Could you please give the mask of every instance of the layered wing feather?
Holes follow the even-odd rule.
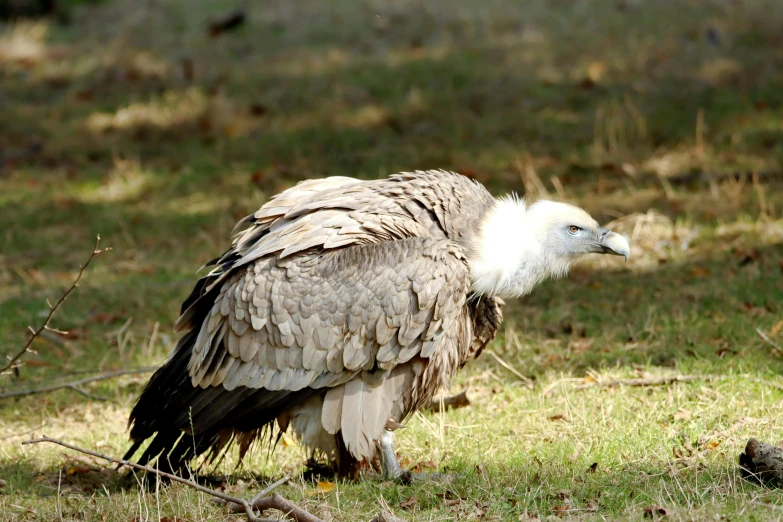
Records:
[[[432,358],[438,348],[456,352],[459,348],[449,332],[458,331],[470,283],[468,265],[458,246],[447,240],[428,238],[410,238],[397,241],[355,246],[326,253],[313,253],[282,259],[275,257],[255,261],[225,283],[201,326],[191,354],[188,370],[192,386],[205,389],[218,386],[230,391],[241,388],[265,389],[271,391],[294,392],[307,388],[330,389],[325,401],[335,401],[335,416],[324,415],[324,428],[331,433],[341,432],[347,448],[359,457],[373,454],[369,443],[380,435],[401,387],[386,384],[393,370],[416,358]],[[197,413],[191,421],[198,427],[202,421]]]

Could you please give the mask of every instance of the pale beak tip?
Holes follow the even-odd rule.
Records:
[[[624,236],[614,232],[610,232],[603,238],[602,243],[605,249],[614,254],[623,256],[626,264],[630,255],[630,244]]]

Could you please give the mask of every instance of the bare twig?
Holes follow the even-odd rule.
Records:
[[[49,304],[49,312],[44,322],[38,329],[33,331],[31,327],[32,335],[21,350],[9,359],[8,363],[0,369],[0,375],[13,367],[18,360],[27,352],[34,341],[43,331],[49,329],[49,323],[55,312],[77,286],[82,276],[92,260],[95,256],[112,249],[109,248],[99,249],[100,240],[100,236],[96,236],[96,243],[90,255],[86,261],[81,267],[74,281],[54,305]]]
[[[73,384],[69,384],[64,388],[70,389],[87,398],[93,400],[101,402],[108,400],[108,398],[94,395],[90,394],[84,390]]]
[[[79,386],[89,383],[113,378],[124,375],[146,373],[154,371],[158,367],[144,367],[135,369],[121,370],[113,372],[105,373],[75,381],[63,383],[37,388],[0,393],[0,399],[24,396],[49,392],[61,389],[71,389],[90,398],[101,400],[107,400],[104,398],[97,398],[90,395],[83,391]]]
[[[468,406],[471,404],[467,396],[467,390],[463,390],[461,393],[443,398],[435,398],[426,406],[423,409],[427,411],[431,411],[436,413],[441,411],[441,407],[445,410],[451,408],[455,409]]]
[[[237,504],[243,507],[247,519],[251,522],[280,522],[272,519],[260,518],[254,514],[253,507],[248,501],[208,488],[190,480],[146,466],[78,447],[50,437],[42,436],[41,438],[23,441],[24,445],[48,442],[56,444],[78,452],[114,463],[131,467],[184,484],[197,490],[223,500],[228,504]],[[287,500],[277,493],[271,497],[262,498],[254,502],[258,509],[262,511],[266,509],[278,509],[297,522],[325,522],[300,508],[295,504]]]
[[[759,328],[757,326],[756,331],[763,340],[773,347],[774,350],[777,355],[783,355],[783,348],[776,343],[766,334]]]
[[[616,387],[625,386],[634,387],[657,386],[667,385],[679,382],[689,382],[702,380],[709,381],[715,379],[715,376],[709,375],[675,375],[677,376],[644,378],[620,379],[601,381],[576,386],[574,390],[582,390],[596,388]]]

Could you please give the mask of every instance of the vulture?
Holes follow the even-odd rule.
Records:
[[[237,443],[241,459],[256,440],[271,442],[288,429],[339,475],[354,476],[367,465],[380,465],[385,476],[398,479],[402,473],[392,448],[391,431],[403,425],[413,412],[429,403],[438,389],[447,387],[459,368],[478,355],[494,337],[502,319],[503,298],[523,296],[545,279],[564,277],[577,257],[593,253],[629,256],[629,244],[623,236],[602,227],[583,209],[564,203],[544,200],[529,202],[511,195],[495,199],[480,183],[448,171],[415,171],[370,181],[338,176],[304,181],[272,198],[255,213],[240,221],[230,249],[206,265],[215,267],[198,281],[183,305],[175,329],[182,334],[166,362],[151,376],[129,417],[132,445],[124,458],[129,459],[151,438],[138,461],[168,472],[183,473],[197,456],[209,463]]]

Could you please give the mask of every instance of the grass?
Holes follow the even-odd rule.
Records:
[[[69,25],[20,21],[0,28],[0,325],[2,352],[12,354],[74,275],[99,233],[112,251],[98,258],[53,323],[71,334],[59,342],[37,341],[18,377],[0,376],[0,388],[19,389],[97,372],[161,363],[175,340],[170,327],[201,263],[223,251],[234,223],[280,190],[310,177],[337,174],[373,178],[416,168],[449,168],[477,178],[498,194],[508,190],[569,199],[633,239],[629,264],[603,259],[583,263],[564,281],[550,282],[506,309],[506,328],[492,347],[499,358],[532,381],[532,389],[487,353],[461,371],[451,390],[470,389],[471,407],[441,414],[416,415],[396,439],[405,466],[458,473],[454,483],[400,486],[380,481],[338,482],[329,493],[300,478],[279,491],[327,520],[367,520],[384,507],[409,520],[643,519],[646,506],[662,507],[672,520],[766,520],[783,518],[781,494],[740,480],[735,461],[750,436],[776,444],[781,438],[783,353],[760,338],[757,328],[783,346],[783,175],[737,180],[719,177],[734,172],[780,173],[783,160],[783,21],[773,0],[660,3],[592,0],[449,2],[267,2],[252,5],[245,27],[210,40],[205,23],[233,6],[221,2],[169,0],[149,5],[127,0],[73,7]],[[110,399],[99,403],[67,390],[0,403],[0,520],[232,520],[203,495],[178,485],[146,493],[92,461],[54,447],[18,444],[39,432],[116,456],[127,448],[126,418],[146,376],[131,376],[87,386],[88,393]],[[307,455],[289,439],[271,455],[259,450],[236,471],[234,455],[220,468],[230,492],[247,495],[285,471],[300,473]],[[716,378],[651,388],[575,388],[605,379],[677,374],[710,375]],[[716,174],[711,181],[681,184],[670,178],[693,170]]]

